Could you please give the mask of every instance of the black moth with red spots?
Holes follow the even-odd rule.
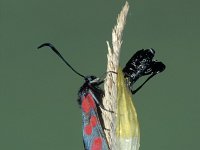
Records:
[[[82,110],[82,120],[83,134],[83,138],[84,146],[86,150],[108,150],[109,148],[105,135],[104,130],[103,132],[104,125],[101,113],[100,107],[104,109],[105,109],[102,104],[101,101],[104,93],[99,87],[99,86],[102,82],[100,79],[94,76],[90,76],[88,77],[87,77],[85,82],[81,88],[80,87],[79,96],[79,100],[78,100],[81,106]]]
[[[76,71],[63,57],[53,45],[49,43],[44,43],[38,47],[38,49],[47,46],[51,48],[65,63],[68,66],[72,69],[75,73],[84,78],[85,82],[84,83],[81,87],[78,93],[78,102],[81,107],[82,111],[82,119],[83,137],[83,141],[85,150],[109,150],[109,148],[103,128],[104,128],[104,125],[101,113],[101,111],[100,107],[105,110],[106,110],[102,104],[102,98],[104,94],[103,90],[101,90],[98,86],[104,82],[98,78],[94,76],[85,76]]]

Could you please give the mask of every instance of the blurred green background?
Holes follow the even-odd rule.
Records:
[[[83,149],[82,139],[81,118],[81,111],[76,101],[79,88],[83,82],[82,78],[76,75],[60,61],[56,55],[46,48],[39,50],[36,49],[41,43],[50,42],[54,44],[68,61],[78,70],[83,74],[88,75],[92,74],[100,76],[106,71],[106,57],[107,51],[106,40],[111,41],[111,30],[116,22],[117,15],[126,1],[119,0],[56,0],[20,0],[16,1],[12,0],[0,0],[0,105],[0,150],[68,150],[70,149],[79,150]],[[200,20],[199,16],[200,12],[199,8],[200,2],[196,0],[170,0],[166,1],[154,0],[135,0],[129,2],[130,8],[124,33],[123,42],[120,61],[122,66],[129,60],[133,53],[142,48],[154,48],[156,51],[156,58],[163,61],[166,64],[167,68],[164,72],[151,80],[134,98],[137,109],[141,127],[141,146],[140,150],[194,150],[199,149],[200,119],[200,103],[199,78],[200,74],[199,67],[200,46],[199,42],[200,36]]]

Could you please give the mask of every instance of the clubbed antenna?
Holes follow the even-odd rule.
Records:
[[[69,68],[77,74],[85,79],[86,77],[75,70],[64,58],[54,46],[50,43],[45,43],[41,45],[37,48],[39,49],[46,46],[51,48],[51,50],[53,50],[64,62]]]

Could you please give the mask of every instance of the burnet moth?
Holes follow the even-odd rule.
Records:
[[[104,94],[103,90],[98,86],[103,83],[103,80],[95,76],[85,76],[80,73],[73,68],[64,58],[59,52],[52,44],[48,43],[44,43],[38,47],[38,49],[44,47],[49,47],[63,60],[66,65],[78,75],[82,77],[85,81],[83,85],[81,87],[78,93],[78,102],[81,107],[82,111],[82,119],[83,137],[83,141],[85,150],[109,150],[109,148],[105,134],[103,129],[104,127],[103,119],[102,118],[101,111],[100,107],[105,110],[108,111],[110,110],[105,109],[103,105],[102,104],[102,98]]]
[[[152,59],[154,58],[155,52],[153,49],[149,49],[143,50],[143,49],[136,52],[127,63],[123,70],[120,67],[117,72],[117,96],[116,129],[116,150],[138,150],[140,146],[140,133],[139,124],[135,107],[132,98],[132,94],[134,94],[151,78],[155,75],[165,70],[165,65],[161,62]],[[150,75],[149,76],[144,83],[135,90],[133,90],[133,86],[136,81],[141,77],[146,75]]]

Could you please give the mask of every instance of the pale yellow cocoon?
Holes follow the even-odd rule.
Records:
[[[134,106],[132,99],[132,94],[127,86],[125,81],[123,72],[122,72],[121,68],[119,68],[117,74],[117,101],[116,128],[116,146],[117,150],[139,150],[140,142],[140,135],[139,124],[135,107]]]

